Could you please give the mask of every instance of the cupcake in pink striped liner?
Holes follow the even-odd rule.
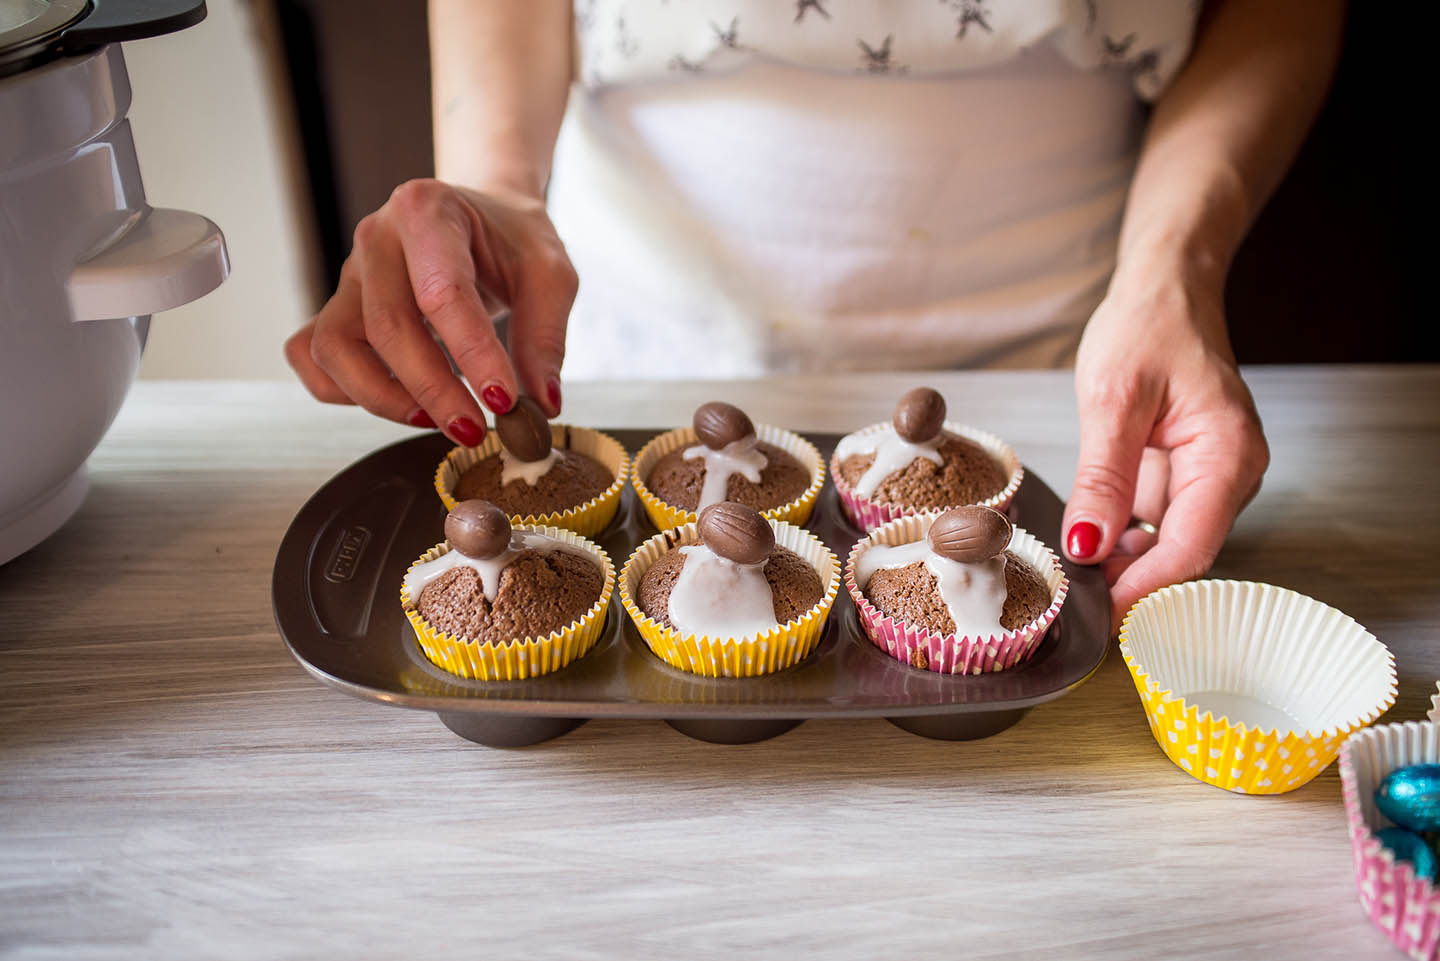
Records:
[[[1440,726],[1426,721],[1374,726],[1352,734],[1341,747],[1339,762],[1355,875],[1361,905],[1371,919],[1398,948],[1417,961],[1436,959],[1440,936],[1440,895],[1431,881],[1418,877],[1410,863],[1397,860],[1375,835],[1390,824],[1375,804],[1375,791],[1387,773],[1407,765],[1440,763]]]
[[[871,425],[842,438],[831,459],[830,470],[844,512],[855,525],[868,532],[898,517],[974,504],[1006,510],[1023,480],[1023,469],[1012,447],[996,435],[945,420],[946,406],[943,397],[931,388],[921,387],[907,392],[898,402],[891,422]]]
[[[876,529],[856,544],[846,564],[845,582],[866,635],[881,649],[916,668],[951,674],[978,674],[1011,668],[1029,658],[1058,614],[1068,593],[1068,581],[1056,555],[1030,533],[1015,527],[997,510],[971,505],[936,513],[903,516]]]

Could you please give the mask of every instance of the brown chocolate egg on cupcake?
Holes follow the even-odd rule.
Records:
[[[651,651],[675,668],[706,676],[743,677],[770,673],[799,663],[815,648],[839,588],[839,562],[820,540],[802,528],[784,522],[768,520],[753,508],[730,501],[705,507],[697,522],[660,533],[640,545],[627,563],[620,577],[622,602]]]
[[[1010,668],[1031,656],[1060,610],[1068,591],[1068,583],[1057,557],[1045,545],[992,508],[973,505],[951,509],[939,514],[906,515],[880,527],[856,544],[847,563],[845,580],[866,635],[881,649],[912,666],[941,673],[973,674]]]
[[[701,405],[694,413],[692,425],[663,433],[644,446],[636,456],[632,472],[634,488],[656,528],[664,530],[695,522],[703,508],[726,500],[753,508],[768,518],[802,525],[809,518],[824,480],[824,463],[816,447],[795,433],[767,425],[756,426],[742,410],[725,402],[714,401]]]
[[[445,522],[446,541],[430,549],[409,568],[402,583],[401,602],[426,659],[454,675],[485,680],[508,680],[540,675],[559,669],[587,652],[599,638],[614,585],[614,568],[604,550],[572,532],[552,527],[513,527],[505,511],[493,503],[472,498],[452,507]]]
[[[536,401],[523,395],[509,413],[497,415],[495,428],[478,447],[454,447],[436,470],[435,487],[448,509],[466,499],[482,499],[498,505],[516,524],[551,525],[593,537],[605,528],[616,515],[630,461],[623,447],[608,435],[587,428],[549,424]]]
[[[841,439],[831,460],[831,472],[844,512],[856,526],[868,531],[903,515],[974,504],[1005,510],[1023,479],[1023,468],[1010,445],[991,433],[947,421],[944,397],[929,387],[918,387],[901,396],[890,422],[868,426]]]

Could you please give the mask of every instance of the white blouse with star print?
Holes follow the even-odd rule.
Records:
[[[571,319],[564,375],[569,378],[755,376],[771,372],[975,366],[1055,366],[1071,363],[1083,324],[1104,294],[1143,121],[1143,102],[1161,94],[1188,55],[1198,4],[1184,0],[575,0],[577,80],[557,149],[549,196],[550,210],[582,281]]]

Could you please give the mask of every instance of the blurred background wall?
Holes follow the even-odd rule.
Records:
[[[333,284],[356,223],[403,180],[432,173],[424,0],[210,0],[207,21],[182,33],[126,45],[136,97],[131,116],[151,202],[204,212],[221,225],[229,241],[235,271],[224,287],[200,301],[157,317],[142,369],[146,377],[289,377],[279,349],[284,337],[313,312]],[[1440,361],[1440,343],[1422,286],[1429,273],[1430,166],[1420,146],[1430,111],[1421,107],[1421,32],[1402,30],[1384,8],[1353,2],[1336,87],[1296,165],[1237,256],[1226,298],[1232,336],[1241,362]]]

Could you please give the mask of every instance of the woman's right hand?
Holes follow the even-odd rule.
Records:
[[[481,193],[434,180],[412,180],[399,186],[384,205],[359,223],[335,293],[312,320],[286,342],[286,357],[306,387],[322,402],[358,404],[377,416],[421,427],[441,425],[451,440],[471,447],[485,436],[484,420],[476,395],[496,414],[508,411],[522,392],[535,398],[550,418],[561,412],[560,380],[567,320],[577,289],[577,276],[539,198],[504,190]],[[509,307],[509,356],[491,324],[492,308]],[[427,320],[474,391],[456,376],[426,324]]]

